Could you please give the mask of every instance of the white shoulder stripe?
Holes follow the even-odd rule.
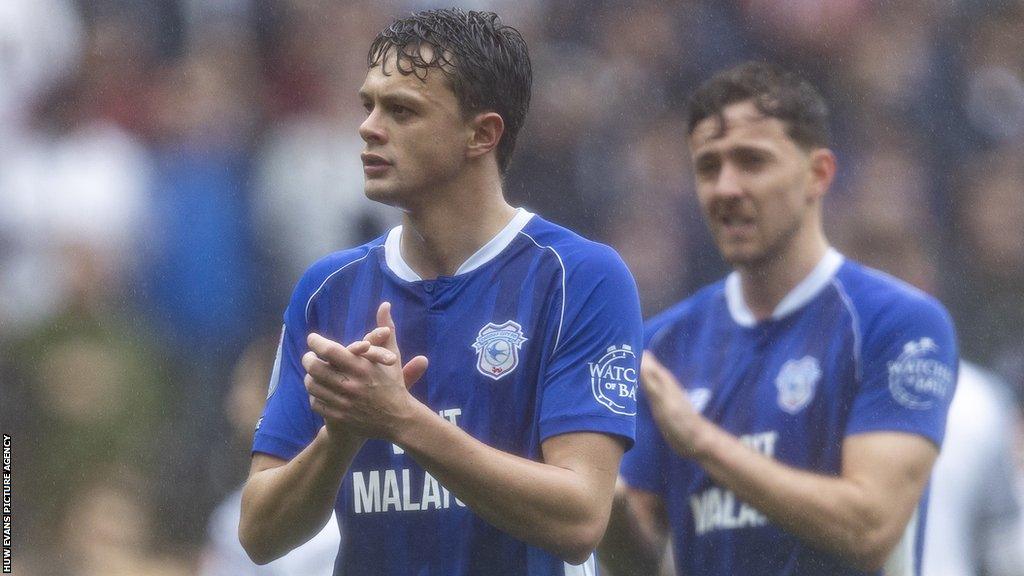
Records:
[[[341,267],[330,274],[326,277],[317,289],[309,298],[305,306],[304,317],[308,327],[309,322],[309,318],[308,314],[310,305],[313,300],[331,278],[348,267],[367,258],[373,251],[381,247],[382,246],[376,246],[367,251],[367,252],[364,256],[350,262]]]
[[[562,271],[561,285],[562,283],[562,300],[560,312],[560,317],[558,329],[556,335],[556,340],[552,352],[553,353],[558,350],[563,325],[566,300],[566,271],[563,260],[556,250],[549,245],[545,246],[540,245],[531,235],[524,231],[520,230],[519,232],[531,240],[538,248],[550,250],[557,258]]]
[[[589,558],[582,564],[578,565],[572,565],[564,562],[564,576],[596,576],[597,572],[596,567],[596,560],[594,554],[591,554]]]
[[[855,377],[858,383],[862,383],[861,372],[861,335],[860,320],[856,310],[850,298],[841,283],[837,278],[833,277],[831,283],[836,289],[841,299],[851,316],[851,328],[853,332],[854,342]]]

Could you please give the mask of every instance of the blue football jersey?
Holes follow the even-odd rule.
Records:
[[[635,283],[617,253],[520,209],[507,227],[462,265],[455,275],[423,280],[403,261],[399,249],[401,227],[364,246],[332,255],[314,264],[298,284],[285,315],[285,327],[265,411],[256,429],[253,450],[289,460],[312,441],[323,420],[310,409],[300,358],[307,351],[306,335],[314,331],[347,345],[375,327],[375,312],[381,301],[390,301],[404,360],[423,353],[431,362],[425,375],[410,392],[421,401],[477,439],[500,450],[540,461],[542,441],[555,435],[581,431],[611,434],[631,447],[635,432],[636,382],[643,327]],[[398,447],[382,440],[369,440],[357,455],[342,483],[335,506],[343,538],[334,573],[347,575],[538,575],[593,574],[594,562],[571,567],[549,553],[515,539],[482,520]]]
[[[831,249],[810,275],[787,295],[770,318],[758,323],[744,302],[737,273],[703,290],[648,322],[646,345],[681,382],[698,411],[754,449],[793,467],[838,477],[841,464],[841,446],[846,436],[876,431],[896,431],[920,435],[941,446],[947,410],[954,391],[958,363],[954,330],[947,312],[931,297],[893,278],[850,261]],[[773,525],[765,516],[719,485],[692,460],[680,458],[665,444],[642,397],[638,417],[637,444],[623,461],[623,475],[631,486],[662,495],[665,501],[679,573],[690,576],[841,575],[866,574],[842,563],[838,558],[811,547]],[[902,545],[910,575],[918,572],[927,497],[923,498]]]

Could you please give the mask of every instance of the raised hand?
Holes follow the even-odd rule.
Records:
[[[652,353],[644,352],[641,364],[641,384],[656,423],[666,439],[676,452],[685,457],[694,456],[699,429],[706,421],[694,408],[684,388],[669,370],[660,363]]]
[[[311,398],[312,409],[323,417],[329,432],[345,431],[360,436],[393,439],[403,420],[411,415],[419,403],[407,390],[426,371],[427,363],[426,357],[418,356],[402,369],[389,303],[384,302],[378,310],[377,319],[379,326],[367,335],[368,339],[355,342],[347,347],[314,333],[308,335],[307,342],[310,349],[302,358],[302,363],[307,372],[305,386]]]
[[[391,365],[397,363],[399,359],[394,323],[390,313],[390,303],[384,302],[378,308],[377,317],[378,326],[366,334],[360,344],[365,343],[369,346],[360,346],[357,351],[350,346],[350,350],[373,362],[386,365]],[[407,389],[411,389],[414,384],[422,377],[428,366],[428,359],[424,356],[416,356],[403,366],[403,375]]]

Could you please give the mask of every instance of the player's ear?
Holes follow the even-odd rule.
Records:
[[[484,112],[475,116],[471,122],[470,126],[472,130],[467,147],[467,157],[474,158],[483,156],[495,149],[500,141],[504,131],[504,120],[497,112]]]
[[[835,177],[837,167],[835,155],[832,151],[826,148],[816,148],[810,152],[810,161],[811,181],[810,191],[812,199],[819,199],[825,196],[831,185]]]

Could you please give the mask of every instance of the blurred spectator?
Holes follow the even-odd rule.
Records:
[[[955,200],[958,222],[955,241],[957,259],[951,261],[953,272],[946,277],[947,287],[954,299],[954,315],[958,318],[965,356],[979,359],[983,364],[993,366],[1024,353],[1024,229],[1024,159],[1020,150],[1009,148],[977,156],[965,165]]]
[[[19,147],[6,153],[0,163],[0,195],[5,201],[0,214],[0,261],[5,272],[0,278],[0,319],[13,334],[45,321],[62,308],[70,289],[67,269],[61,267],[64,251],[70,247],[87,252],[112,290],[116,291],[129,275],[146,219],[149,185],[149,158],[137,142],[114,125],[85,119],[82,124],[63,128],[57,133],[38,133],[24,139]]]
[[[147,293],[154,320],[174,347],[207,356],[238,348],[256,316],[252,238],[250,234],[248,201],[249,153],[257,118],[253,54],[244,37],[225,35],[206,37],[194,51],[165,69],[155,91],[156,132],[154,150],[157,163],[153,207],[153,224],[148,232]]]
[[[8,97],[7,118],[0,118],[0,194],[4,207],[0,212],[0,276],[0,320],[9,339],[62,311],[70,290],[67,270],[61,267],[64,251],[71,247],[85,252],[115,292],[127,278],[140,237],[145,228],[150,179],[150,159],[138,141],[99,113],[87,86],[101,58],[86,58],[78,70],[77,43],[80,39],[76,13],[63,2],[49,1],[28,5],[20,1],[0,5],[0,101]],[[90,29],[84,49],[90,54],[98,53],[98,34]],[[34,19],[45,17],[34,10],[52,8],[42,32],[33,28]],[[34,109],[34,117],[13,118]],[[67,35],[61,39],[50,35],[54,30]],[[9,30],[8,25],[25,25],[24,29]]]
[[[872,3],[865,0],[792,0],[784,2],[765,0],[739,0],[739,4],[749,25],[780,49],[809,54],[819,54],[842,47],[843,43],[858,26]]]
[[[676,116],[666,115],[652,120],[639,137],[639,141],[631,150],[623,169],[628,174],[631,196],[618,202],[622,207],[608,225],[608,240],[615,245],[637,281],[645,316],[651,316],[684,296],[693,285],[690,276],[696,263],[688,257],[693,251],[691,244],[704,226],[697,216],[696,199],[686,146],[680,136],[686,133],[685,119]]]
[[[606,76],[607,69],[597,53],[580,44],[564,44],[532,50],[534,74],[531,110],[522,135],[523,143],[518,145],[507,175],[506,193],[513,203],[544,214],[551,221],[567,226],[585,236],[600,239],[605,237],[609,212],[618,207],[614,200],[622,185],[620,130],[624,129],[626,118],[618,114],[620,110],[609,106],[613,101],[622,104],[624,94],[619,92],[613,75]],[[603,98],[594,98],[595,89],[602,90]]]
[[[218,481],[216,464],[223,456],[227,442],[210,442],[226,436],[226,427],[220,409],[233,361],[262,317],[266,285],[256,277],[256,251],[250,223],[251,152],[259,118],[255,52],[250,32],[218,29],[191,38],[183,58],[169,62],[160,74],[154,92],[155,127],[151,143],[156,161],[152,224],[148,230],[145,265],[139,298],[147,314],[145,321],[152,327],[170,358],[175,386],[167,411],[174,423],[172,431],[160,440],[163,459],[158,505],[176,511],[161,524],[168,536],[188,545],[198,544],[209,509],[231,486]]]
[[[263,566],[253,564],[239,542],[238,529],[241,507],[241,487],[222,500],[214,511],[208,523],[205,547],[199,572],[200,576],[330,576],[333,572],[334,559],[338,550],[340,535],[337,520],[333,514],[323,529],[309,541],[281,558]],[[278,339],[272,336],[255,341],[247,347],[235,366],[226,404],[227,414],[233,429],[233,454],[248,456],[252,443],[253,430],[265,403],[270,374],[274,364]],[[236,470],[237,482],[243,482],[248,467],[248,458],[241,459],[235,458],[238,464]]]
[[[275,289],[275,302],[285,302],[295,281],[312,262],[343,247],[358,245],[379,235],[399,221],[397,211],[364,198],[361,155],[364,145],[357,131],[365,116],[356,94],[366,72],[365,54],[345,47],[369,45],[372,33],[386,18],[373,3],[294,3],[285,26],[277,66],[282,77],[302,75],[302,91],[288,97],[279,91],[274,96],[294,102],[305,98],[304,106],[270,125],[257,159],[253,215],[260,245],[279,274],[267,280]]]
[[[22,419],[18,431],[26,444],[19,461],[23,474],[16,477],[33,480],[19,485],[19,501],[32,511],[21,525],[29,551],[38,551],[46,558],[61,548],[52,529],[74,504],[82,485],[117,463],[131,461],[141,474],[153,474],[159,454],[153,450],[152,441],[163,422],[161,411],[167,383],[160,363],[147,347],[147,335],[132,327],[104,290],[102,271],[93,266],[88,252],[68,251],[62,266],[70,271],[75,289],[65,310],[29,335],[9,343],[5,350],[18,361],[11,369],[11,383],[4,386],[5,401],[13,395],[18,404],[6,407],[31,414],[31,419]]]
[[[943,8],[949,4],[932,0],[909,0],[901,3],[880,3],[868,21],[858,22],[843,33],[852,36],[849,51],[848,75],[860,107],[878,112],[896,112],[904,114],[925,116],[930,110],[928,103],[920,100],[925,97],[934,71],[938,65],[935,38],[937,26],[942,20]],[[823,34],[823,41],[830,43],[831,39]],[[864,2],[848,2],[863,7]]]
[[[835,230],[837,243],[852,257],[878,269],[892,272],[913,285],[935,292],[936,264],[934,255],[938,250],[937,222],[929,208],[928,201],[930,197],[926,167],[909,139],[882,138],[887,142],[868,152],[859,162],[846,196],[830,199],[836,209],[827,215],[829,228]]]
[[[947,436],[933,473],[922,569],[922,576],[1024,576],[1024,524],[1017,490],[1022,478],[1012,457],[1016,414],[1007,388],[992,375],[967,362],[962,362],[956,392],[950,409]]]
[[[16,132],[24,129],[30,118],[32,109],[40,97],[44,96],[75,69],[78,63],[83,33],[81,19],[71,0],[4,0],[0,5],[0,152],[0,156],[15,148]]]
[[[191,573],[187,561],[181,557],[172,558],[153,551],[154,537],[152,512],[146,497],[145,480],[129,469],[115,466],[72,495],[73,504],[58,530],[62,538],[60,552],[53,555],[54,564],[64,569],[52,569],[46,574],[65,574],[77,576],[181,576]]]
[[[1018,1],[989,2],[986,10],[977,10],[965,35],[967,40],[966,61],[967,69],[963,79],[966,114],[972,126],[988,143],[1024,142],[1024,4]]]

